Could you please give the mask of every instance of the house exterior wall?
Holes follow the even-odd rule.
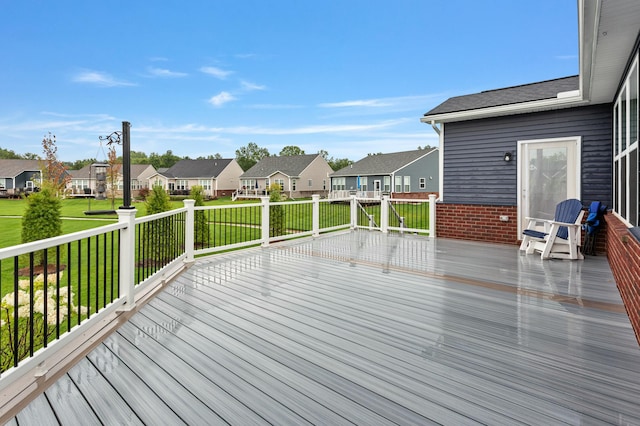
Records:
[[[410,193],[424,193],[426,194],[439,192],[439,175],[438,171],[439,167],[439,150],[434,150],[427,155],[408,165],[398,170],[395,175],[398,176],[411,176],[411,188]],[[420,188],[420,178],[425,178],[425,188]],[[392,181],[392,193],[395,189]]]
[[[15,189],[22,189],[26,187],[26,182],[35,179],[40,179],[40,171],[24,171],[15,177]],[[34,182],[34,186],[37,186]]]
[[[300,174],[296,187],[297,196],[309,197],[314,194],[326,195],[330,189],[330,178],[328,177],[333,171],[327,162],[321,156],[317,156]],[[312,185],[309,187],[309,180],[311,180]]]
[[[582,137],[582,187],[581,202],[601,201],[610,206],[612,190],[611,180],[612,170],[612,113],[610,104],[576,108],[449,123],[444,125],[444,163],[443,202],[457,204],[476,204],[517,206],[517,160],[505,163],[503,156],[505,152],[517,153],[518,140],[527,140],[578,136]]]
[[[214,193],[217,189],[217,193],[213,196],[224,196],[229,194],[239,187],[239,176],[244,172],[235,159],[233,159],[218,176],[214,183]]]

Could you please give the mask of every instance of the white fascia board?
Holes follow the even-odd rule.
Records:
[[[516,104],[512,104],[486,108],[425,116],[420,119],[421,122],[429,124],[433,122],[437,123],[463,121],[474,119],[503,116],[515,114],[580,106],[587,104],[588,102],[582,99],[581,95],[558,98],[547,99]]]

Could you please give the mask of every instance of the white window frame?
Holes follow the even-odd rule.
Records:
[[[411,191],[411,176],[404,176],[403,183],[403,192],[406,193],[410,193]]]
[[[388,193],[391,191],[391,177],[389,176],[384,176],[383,179],[383,192]]]
[[[364,176],[365,177],[360,177],[360,190],[363,191],[368,191],[368,177]]]
[[[420,178],[419,179],[419,188],[422,189],[426,189],[426,178],[422,177]]]
[[[395,176],[395,191],[393,192],[400,193],[402,192],[402,176]]]
[[[613,202],[613,211],[627,226],[640,226],[640,196],[639,192],[640,184],[638,175],[640,168],[640,148],[639,144],[640,122],[639,102],[640,98],[640,66],[637,52],[614,104],[613,117]],[[635,123],[635,136],[632,132],[632,123]]]

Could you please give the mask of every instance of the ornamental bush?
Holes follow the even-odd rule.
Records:
[[[208,244],[210,235],[209,225],[205,216],[205,211],[199,210],[195,212],[194,217],[195,221],[194,226],[194,234],[195,232],[194,240],[197,246],[203,247]],[[190,196],[195,202],[195,206],[204,206],[204,190],[202,186],[195,185],[191,189]]]
[[[61,205],[60,201],[57,197],[53,188],[44,181],[41,190],[30,194],[27,198],[27,206],[24,214],[22,218],[22,233],[21,237],[22,243],[30,242],[62,235]],[[42,265],[44,261],[44,251],[38,251],[34,253],[34,261],[35,265]]]

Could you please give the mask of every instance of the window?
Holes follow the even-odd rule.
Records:
[[[390,180],[391,182],[390,176],[384,176],[383,183],[384,186],[383,191],[388,193],[391,191],[390,184]]]
[[[404,176],[404,192],[407,193],[411,192],[410,183],[410,176]]]
[[[280,186],[280,190],[284,190],[284,180],[282,179],[274,179],[274,183]]]
[[[368,178],[366,177],[360,177],[360,190],[363,191],[367,191],[368,185]]]
[[[402,192],[402,176],[396,176],[395,179],[395,192],[397,193]]]
[[[199,185],[205,190],[211,190],[211,180],[209,179],[200,179],[199,181]]]
[[[419,188],[422,189],[426,189],[426,178],[422,177],[420,178],[419,179]]]
[[[188,181],[186,180],[179,179],[177,180],[176,181],[176,185],[175,189],[178,190],[187,190],[188,188]]]
[[[294,179],[292,181],[292,190],[295,191],[296,189],[296,185],[297,181],[298,180]]]
[[[175,183],[173,182],[169,182],[168,185],[168,190],[170,191],[174,191],[175,189]]]
[[[153,186],[157,186],[164,187],[163,182],[161,179],[157,178],[156,178],[153,184]]]
[[[326,179],[323,179],[323,190],[326,190]]]
[[[614,211],[631,226],[640,226],[640,209],[638,193],[639,187],[639,177],[638,132],[640,117],[638,101],[639,96],[638,65],[638,56],[636,56],[617,98],[613,111],[614,163]]]
[[[336,177],[338,178],[333,178],[331,179],[332,185],[332,190],[334,191],[345,190],[346,186],[346,178],[344,177]]]
[[[139,180],[135,179],[132,179],[131,182],[131,189],[134,190],[138,190],[142,188],[142,186]]]
[[[245,189],[254,189],[256,186],[256,181],[253,179],[243,179],[241,183],[244,190]]]
[[[87,179],[72,179],[71,184],[73,190],[82,190],[85,188],[89,188],[89,180]],[[3,181],[1,180],[0,180],[1,183]]]
[[[313,186],[312,183],[312,179],[308,179],[308,187],[312,187]]]

